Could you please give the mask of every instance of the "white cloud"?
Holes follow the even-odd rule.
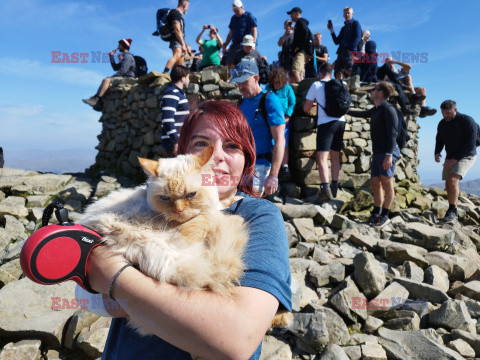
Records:
[[[95,71],[78,68],[60,63],[46,65],[34,60],[24,59],[4,58],[0,58],[0,74],[17,76],[32,79],[40,79],[74,84],[79,85],[96,86],[98,87],[104,76]]]

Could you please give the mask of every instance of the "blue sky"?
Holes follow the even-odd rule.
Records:
[[[150,70],[162,71],[170,53],[167,43],[151,35],[155,27],[155,12],[160,7],[176,7],[176,0],[159,1],[29,0],[0,0],[0,24],[3,51],[0,57],[0,74],[2,81],[0,92],[0,144],[4,148],[8,166],[8,151],[29,149],[42,150],[93,149],[98,143],[97,136],[100,132],[99,114],[80,101],[94,94],[102,78],[114,72],[108,63],[91,63],[91,51],[107,52],[115,48],[119,39],[128,37],[133,39],[131,51],[146,58]],[[379,52],[428,53],[428,61],[424,63],[413,63],[412,75],[416,86],[427,87],[427,104],[438,109],[441,102],[448,98],[456,100],[459,111],[469,115],[480,123],[479,93],[480,77],[480,27],[478,23],[480,1],[472,0],[455,3],[446,0],[402,1],[351,1],[347,2],[315,0],[303,1],[286,0],[268,1],[244,0],[244,7],[258,19],[259,41],[258,50],[272,62],[280,48],[275,44],[283,32],[283,22],[287,17],[286,12],[296,5],[302,8],[304,18],[309,19],[312,32],[321,31],[333,62],[336,49],[326,28],[327,19],[331,19],[337,32],[343,23],[342,10],[345,6],[353,6],[355,18],[361,22],[362,28],[370,30]],[[186,42],[193,44],[203,24],[212,24],[219,27],[222,38],[226,38],[230,18],[233,14],[230,0],[192,0],[186,18]],[[441,167],[432,160],[437,123],[441,119],[440,111],[437,116],[420,119],[420,175],[424,181],[440,178]],[[90,53],[88,63],[52,63],[52,51]],[[480,161],[477,161],[465,180],[480,178]]]

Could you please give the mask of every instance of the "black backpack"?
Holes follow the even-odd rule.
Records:
[[[134,56],[136,68],[135,73],[137,78],[147,74],[148,72],[148,68],[145,59],[139,56]]]
[[[396,142],[400,150],[401,149],[402,149],[409,140],[410,136],[408,132],[408,125],[400,109],[393,105],[391,105],[395,110],[397,114],[398,122],[398,130]]]
[[[151,35],[156,36],[160,36],[162,40],[169,42],[172,38],[173,34],[172,28],[167,22],[167,17],[171,10],[167,8],[162,8],[157,11],[156,16],[156,24],[157,30]]]
[[[259,69],[259,83],[262,84],[268,84],[269,77],[270,73],[270,69],[268,63],[263,59],[262,59],[258,67]]]
[[[327,116],[334,117],[338,118],[346,114],[350,107],[352,100],[349,92],[346,86],[341,80],[337,79],[332,79],[324,83],[326,104],[324,108],[320,105],[325,112]]]
[[[314,38],[312,33],[309,28],[308,31],[306,39],[305,48],[306,49],[304,49],[307,55],[312,56],[314,55],[315,49],[314,42]]]

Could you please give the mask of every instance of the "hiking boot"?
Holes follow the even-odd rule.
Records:
[[[372,224],[373,226],[377,228],[381,228],[383,227],[390,222],[390,219],[385,215],[379,215],[375,223]]]
[[[427,106],[421,106],[420,111],[419,117],[422,118],[426,117],[427,116],[432,116],[436,114],[437,112],[437,110],[433,108],[431,108]]]
[[[97,104],[100,98],[96,95],[95,95],[87,99],[82,99],[83,102],[93,107]]]
[[[401,109],[401,111],[404,116],[409,115],[417,115],[417,111],[413,109],[407,108],[409,107],[405,107]]]
[[[280,169],[278,177],[279,177],[279,180],[286,181],[291,180],[291,175],[288,166],[282,166]]]
[[[320,204],[320,205],[326,202],[333,200],[332,193],[329,187],[328,187],[324,189],[320,189],[319,195],[316,201],[315,200],[315,204]]]
[[[97,105],[93,106],[93,110],[101,112],[103,109],[103,99],[101,98],[100,97],[96,104]]]
[[[415,93],[416,94],[412,94],[410,98],[410,105],[414,105],[419,104],[424,100],[426,99],[426,96],[424,95],[418,95]]]
[[[330,186],[331,193],[333,198],[336,198],[338,190],[338,183],[335,185],[331,183]]]
[[[448,210],[444,218],[440,219],[443,222],[451,222],[457,220],[457,213],[453,211],[448,212]]]
[[[371,214],[370,218],[364,223],[364,224],[372,226],[376,223],[377,223],[378,220],[380,216],[379,214]]]

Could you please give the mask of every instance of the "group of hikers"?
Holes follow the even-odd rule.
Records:
[[[202,56],[197,69],[224,63],[229,69],[230,82],[236,83],[243,97],[238,104],[252,131],[256,147],[256,156],[254,185],[260,195],[273,195],[278,189],[278,177],[287,178],[291,176],[288,164],[290,121],[297,100],[290,84],[302,81],[304,76],[319,78],[312,85],[301,108],[307,113],[317,103],[317,147],[316,157],[321,183],[317,204],[336,198],[340,168],[340,152],[343,147],[343,136],[345,129],[345,115],[371,118],[370,125],[372,144],[371,185],[374,198],[374,209],[367,223],[376,226],[384,226],[389,220],[389,212],[395,196],[394,183],[395,165],[408,138],[405,115],[433,116],[437,110],[426,106],[426,89],[414,86],[410,73],[411,65],[388,57],[382,66],[378,67],[376,45],[367,29],[362,31],[359,21],[353,18],[353,10],[350,6],[343,9],[344,24],[337,36],[331,20],[326,24],[333,41],[338,47],[336,60],[330,65],[327,48],[321,44],[322,36],[321,32],[311,33],[308,20],[302,17],[302,8],[295,7],[285,13],[291,17],[284,22],[285,31],[277,43],[282,48],[276,62],[270,66],[265,89],[261,87],[261,63],[267,60],[256,50],[258,33],[256,18],[243,8],[242,0],[235,0],[232,4],[233,13],[225,41],[221,38],[217,27],[205,24],[195,40],[202,48]],[[157,14],[157,35],[168,41],[172,54],[163,71],[171,75],[171,83],[164,93],[162,103],[162,144],[168,156],[174,156],[178,150],[178,137],[183,123],[189,112],[189,105],[185,92],[189,85],[189,77],[194,61],[187,67],[185,61],[193,50],[185,41],[185,26],[184,17],[189,7],[189,0],[179,0],[176,9],[160,9]],[[449,204],[444,220],[449,221],[456,219],[460,181],[475,161],[476,147],[480,140],[478,126],[471,117],[458,113],[454,101],[446,100],[440,106],[443,117],[438,126],[435,151],[435,161],[440,162],[441,152],[445,146],[446,156],[442,177],[446,182]],[[372,86],[371,99],[375,106],[365,112],[349,110],[349,95],[343,79],[359,74],[361,82]],[[114,61],[114,51],[110,52],[111,65],[117,72],[114,76],[136,77],[135,59],[129,52],[132,39],[123,39],[118,42],[119,64]],[[110,85],[111,79],[106,77],[94,97],[82,101],[96,108]],[[389,97],[396,92],[400,109],[388,102]],[[208,31],[208,40],[201,39],[204,31]]]

